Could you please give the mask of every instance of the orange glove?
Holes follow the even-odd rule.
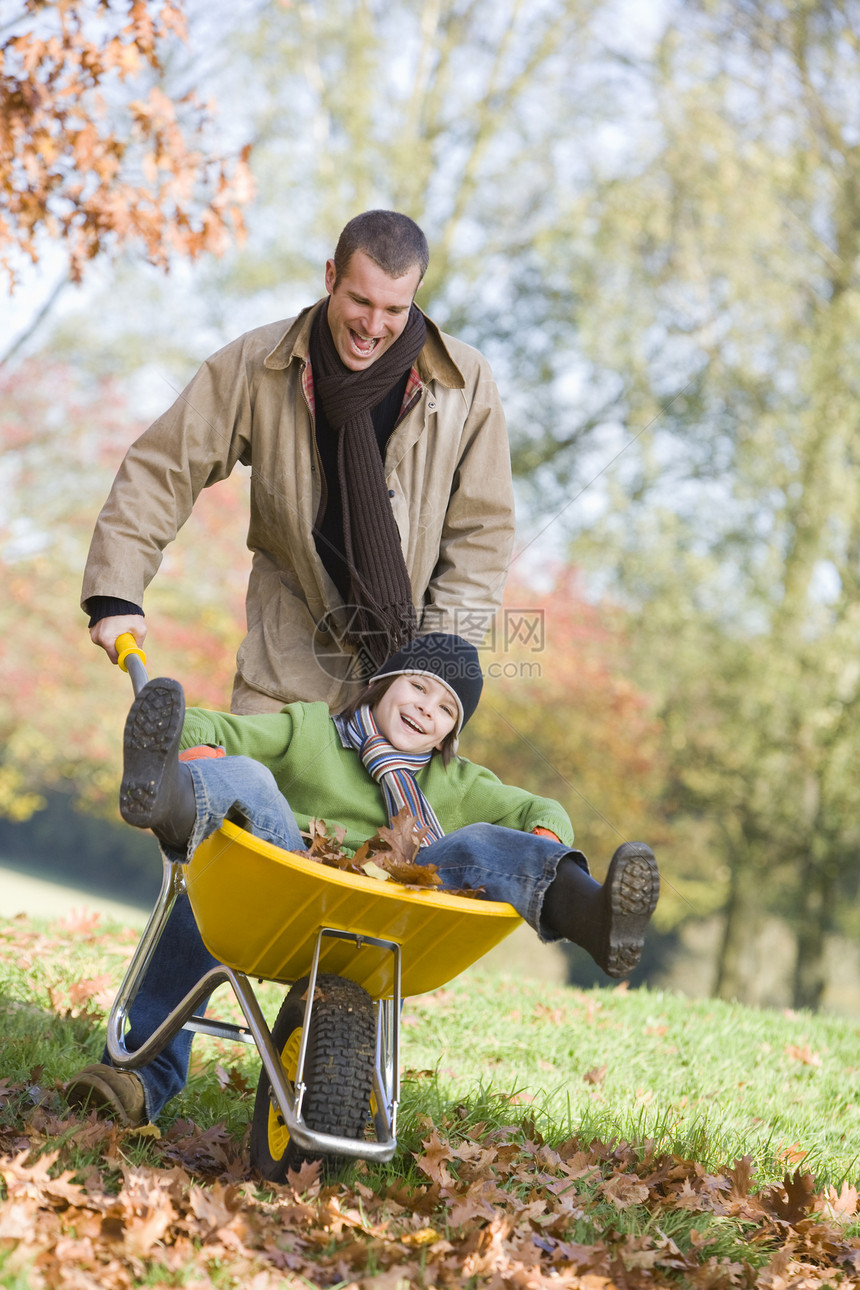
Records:
[[[226,754],[225,748],[221,746],[198,745],[179,752],[178,757],[179,761],[185,762],[199,759],[216,758],[224,757]]]
[[[531,830],[532,834],[547,837],[555,841],[560,843],[561,839],[552,831],[542,826],[537,826]]]

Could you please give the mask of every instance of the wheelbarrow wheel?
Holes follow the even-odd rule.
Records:
[[[372,1001],[364,988],[337,975],[318,975],[304,1066],[305,1093],[302,1108],[303,1118],[311,1129],[354,1139],[361,1138],[368,1121],[376,1053],[376,1027]],[[321,1158],[327,1173],[333,1173],[344,1164],[344,1158],[302,1150],[292,1139],[272,1093],[270,1079],[263,1068],[257,1088],[250,1142],[250,1162],[268,1181],[285,1182],[289,1170],[296,1170],[305,1162]],[[293,984],[282,1005],[271,1033],[289,1082],[295,1082],[304,1023],[305,999],[308,983],[307,976]]]

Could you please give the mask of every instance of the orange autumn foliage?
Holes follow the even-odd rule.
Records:
[[[61,242],[68,251],[70,279],[80,281],[87,262],[105,252],[112,254],[127,246],[140,247],[150,263],[166,268],[172,254],[190,256],[223,251],[231,237],[244,235],[241,207],[253,193],[246,147],[233,157],[213,155],[208,146],[211,112],[190,93],[174,104],[158,84],[171,43],[186,38],[185,16],[177,0],[133,0],[124,8],[67,0],[51,6],[27,0],[20,18],[5,25],[0,45],[0,267],[14,289],[16,253],[37,262],[41,237]]]

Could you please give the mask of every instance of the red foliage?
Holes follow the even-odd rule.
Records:
[[[92,528],[124,450],[143,428],[133,420],[120,392],[111,382],[91,380],[69,369],[33,363],[0,377],[0,452],[5,503],[0,513],[0,555],[6,591],[0,611],[0,661],[5,681],[0,707],[0,811],[9,808],[2,789],[2,767],[14,764],[22,792],[65,781],[86,797],[112,803],[118,778],[121,731],[131,692],[129,683],[90,642],[78,604],[80,581]],[[656,801],[662,776],[661,732],[646,697],[630,682],[626,660],[628,623],[618,608],[589,601],[574,570],[561,568],[550,591],[539,596],[521,585],[510,585],[494,648],[483,655],[488,679],[484,698],[463,739],[463,753],[491,766],[503,779],[563,801],[572,817],[583,848],[607,858],[623,835],[657,839]],[[191,702],[221,708],[229,707],[236,649],[244,631],[244,596],[250,559],[245,542],[248,517],[247,477],[238,470],[231,479],[203,493],[147,595],[149,671],[181,679]]]
[[[560,565],[550,589],[539,594],[517,582],[509,583],[492,647],[482,658],[487,681],[481,703],[461,742],[464,754],[490,766],[501,778],[562,801],[572,818],[583,850],[597,849],[606,860],[622,839],[641,836],[653,842],[662,831],[658,806],[664,772],[661,729],[649,699],[631,682],[627,657],[629,624],[619,607],[587,598],[578,570]]]
[[[33,362],[0,376],[0,455],[4,503],[0,511],[0,559],[5,593],[0,607],[0,665],[4,678],[0,707],[0,813],[14,809],[31,790],[64,783],[86,798],[114,802],[123,718],[131,697],[130,683],[90,642],[79,606],[80,582],[93,525],[125,449],[144,427],[134,421],[119,390],[108,381],[89,380],[73,370]],[[151,634],[147,643],[151,674],[174,674],[188,686],[190,701],[229,707],[236,648],[243,632],[243,601],[249,558],[244,539],[247,522],[246,480],[238,474],[202,496],[193,517],[173,547],[146,605]]]

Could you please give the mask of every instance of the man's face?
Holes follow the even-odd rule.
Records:
[[[326,262],[325,286],[329,294],[328,323],[338,354],[347,368],[355,372],[367,369],[396,341],[405,328],[414,295],[420,283],[420,269],[418,265],[399,278],[391,278],[363,252],[355,251],[346,270],[335,286],[335,267],[333,259]]]

